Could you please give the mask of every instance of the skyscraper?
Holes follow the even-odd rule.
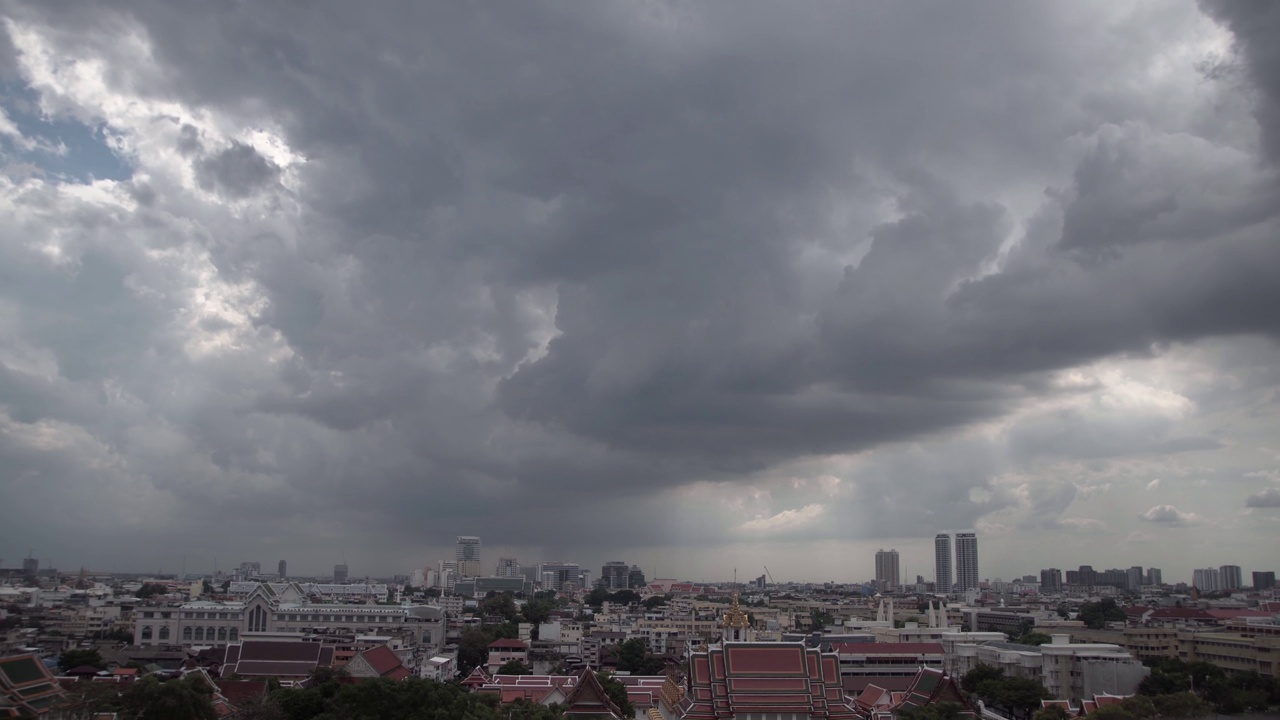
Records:
[[[1220,582],[1220,589],[1224,591],[1232,591],[1241,589],[1243,586],[1243,574],[1240,566],[1232,565],[1224,565],[1219,568]]]
[[[1274,589],[1276,584],[1276,573],[1273,571],[1254,571],[1252,574],[1253,588],[1256,590],[1265,590]]]
[[[1157,586],[1162,585],[1162,572],[1160,568],[1148,568],[1146,572],[1147,580],[1147,585]]]
[[[627,563],[622,561],[609,561],[602,566],[601,575],[601,581],[605,588],[615,590],[629,588],[629,578],[631,566]]]
[[[1144,584],[1144,569],[1140,566],[1131,566],[1127,572],[1128,590],[1136,590]]]
[[[460,578],[470,578],[479,577],[481,573],[481,541],[479,537],[471,536],[457,536],[455,549],[458,574]]]
[[[1062,591],[1063,578],[1062,571],[1056,568],[1041,569],[1040,578],[1040,593],[1054,593]]]
[[[517,559],[512,557],[503,557],[499,559],[495,569],[495,576],[513,578],[521,577],[521,568]]]
[[[1202,592],[1215,592],[1221,589],[1221,582],[1219,569],[1215,568],[1193,569],[1193,586]]]
[[[978,588],[980,584],[977,538],[975,532],[960,532],[955,535],[955,547],[956,587],[957,591],[965,591]]]
[[[278,564],[278,574],[279,579],[283,580],[287,578],[287,564],[285,560],[281,559]]]
[[[935,538],[935,591],[941,593],[947,593],[951,591],[953,582],[952,567],[951,536],[947,533],[938,533]]]
[[[348,567],[346,563],[334,565],[333,576],[333,582],[336,584],[343,584],[347,582],[348,576]]]
[[[899,555],[896,549],[886,550],[880,549],[875,555],[875,575],[878,588],[882,591],[900,588],[900,574]]]

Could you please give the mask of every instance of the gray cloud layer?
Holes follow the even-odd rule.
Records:
[[[69,190],[54,179],[5,186],[8,235],[0,244],[0,396],[5,526],[69,559],[88,537],[112,537],[120,548],[84,560],[104,564],[129,555],[172,564],[175,554],[303,556],[318,567],[345,550],[378,571],[402,570],[461,532],[530,554],[653,556],[686,540],[718,546],[771,537],[782,543],[917,537],[978,524],[999,543],[1034,537],[1034,517],[1059,531],[1123,537],[1133,527],[1195,527],[1205,482],[1230,483],[1234,512],[1251,496],[1243,537],[1260,537],[1272,459],[1251,448],[1274,426],[1274,360],[1280,292],[1277,78],[1273,7],[1266,3],[1089,5],[923,3],[800,7],[769,3],[293,7],[286,3],[225,6],[138,1],[99,6],[12,4],[5,63],[40,95],[43,112],[108,127],[136,172],[111,201]],[[95,58],[106,70],[96,85],[41,71],[61,58]],[[1094,492],[1129,493],[1112,520],[1080,518]],[[1153,475],[1196,468],[1175,493],[1156,502],[1144,489]],[[57,505],[61,518],[47,521],[33,510]]]

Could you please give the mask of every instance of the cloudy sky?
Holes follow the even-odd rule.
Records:
[[[905,577],[932,576],[931,539],[938,531],[977,528],[984,578],[1008,577],[1051,567],[1155,565],[1173,582],[1206,565],[1275,570],[1280,500],[1280,5],[1269,1],[997,2],[225,2],[0,2],[0,558],[10,567],[30,551],[64,569],[197,571],[286,557],[295,573],[324,573],[345,556],[353,575],[403,573],[449,555],[454,535],[481,535],[485,559],[631,561],[664,578],[754,577],[767,563],[775,579],[855,581],[871,577],[876,547],[899,548]]]

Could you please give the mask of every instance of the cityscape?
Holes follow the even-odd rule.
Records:
[[[1243,570],[1238,564],[1193,570],[1192,578],[1166,583],[1159,567],[1047,569],[1008,579],[983,577],[978,531],[938,532],[932,575],[905,579],[897,549],[877,550],[874,577],[851,583],[777,583],[766,566],[758,576],[707,580],[648,577],[640,566],[616,559],[593,569],[565,560],[528,561],[486,553],[481,536],[457,536],[453,556],[393,577],[356,579],[345,561],[324,577],[294,577],[285,558],[273,565],[251,560],[212,575],[116,575],[44,568],[34,556],[0,572],[0,684],[6,709],[37,716],[104,701],[83,695],[81,682],[111,682],[125,699],[143,674],[206,684],[218,713],[251,717],[267,703],[271,686],[285,693],[306,693],[336,672],[346,679],[444,683],[471,697],[534,705],[552,714],[663,719],[711,717],[718,701],[743,711],[765,707],[799,716],[874,719],[945,707],[961,716],[1015,716],[1057,708],[1071,717],[1141,697],[1181,714],[1266,708],[1280,682],[1280,598],[1273,570]],[[1203,700],[1161,690],[1177,663],[1197,663],[1268,688],[1262,695],[1224,679]],[[986,672],[1039,687],[1027,705],[1007,691],[969,685]],[[766,677],[804,678],[807,692],[783,697],[758,689]]]
[[[1172,720],[1280,717],[1280,0],[392,0],[342,1],[0,0],[0,720]]]

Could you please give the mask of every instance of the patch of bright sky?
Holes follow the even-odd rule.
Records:
[[[134,171],[112,148],[112,140],[105,125],[90,126],[70,118],[44,116],[39,110],[37,94],[28,86],[4,82],[0,87],[0,107],[25,142],[11,136],[0,137],[5,152],[12,159],[32,164],[51,177],[65,181],[85,183],[97,180],[128,180]]]

